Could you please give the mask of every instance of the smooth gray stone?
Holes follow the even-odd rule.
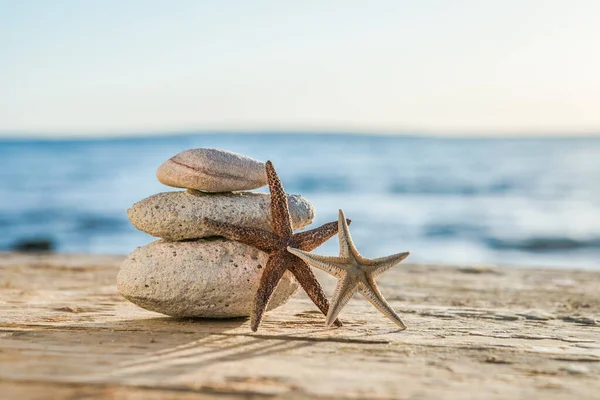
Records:
[[[145,309],[176,317],[191,317],[224,318],[250,316],[253,307],[254,299],[267,258],[266,254],[243,244],[221,238],[184,242],[155,241],[146,246],[139,247],[130,254],[123,263],[117,277],[117,286],[120,293],[128,300]],[[297,290],[299,286],[290,272],[286,271],[269,301],[268,311],[285,303]]]
[[[164,162],[158,169],[156,174],[159,181],[164,184],[173,187],[194,189],[209,192],[226,192],[255,189],[268,184],[265,169],[265,164],[257,160],[235,153],[219,149],[199,148],[183,151]]]
[[[202,220],[206,217],[219,221],[272,231],[271,226],[270,198],[269,194],[247,192],[225,193],[205,193],[197,191],[190,191],[168,192],[156,194],[134,204],[128,211],[128,215],[131,222],[136,228],[153,236],[173,241],[214,236],[216,233],[205,227]],[[304,198],[298,195],[288,195],[288,203],[294,229],[301,229],[310,224],[314,217],[314,210],[311,204]]]

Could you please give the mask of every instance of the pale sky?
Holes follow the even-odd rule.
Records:
[[[512,134],[600,134],[600,0],[516,0],[312,1],[78,0],[0,0],[0,135],[87,135],[175,131],[246,130],[319,130],[487,135],[502,132]]]

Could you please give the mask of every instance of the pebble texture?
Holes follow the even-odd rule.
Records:
[[[136,228],[153,236],[173,241],[214,236],[216,233],[204,226],[202,219],[206,217],[218,221],[272,231],[271,223],[270,199],[268,194],[247,192],[210,194],[192,190],[185,191],[160,193],[149,197],[134,204],[128,211],[128,215],[131,222]],[[314,217],[314,210],[311,204],[304,198],[298,195],[288,195],[289,209],[294,229],[301,229],[310,224]]]
[[[125,259],[117,276],[117,286],[120,293],[131,302],[145,309],[177,317],[231,318],[249,316],[253,307],[254,298],[265,263],[268,255],[246,245],[220,238],[215,239],[173,243],[160,240],[138,248]],[[276,289],[269,303],[269,310],[284,304],[297,290],[299,286],[290,273],[286,272]]]
[[[183,151],[163,163],[157,170],[157,178],[163,184],[174,187],[195,189],[208,192],[226,192],[255,189],[267,184],[265,169],[265,164],[257,160],[235,153],[224,150],[200,148]]]

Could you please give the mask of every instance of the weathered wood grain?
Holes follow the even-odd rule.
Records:
[[[301,398],[424,398],[447,399],[480,398],[597,398],[600,391],[600,272],[557,270],[400,265],[387,272],[379,284],[382,291],[410,328],[401,332],[361,297],[354,298],[342,312],[343,329],[326,329],[323,317],[303,294],[276,310],[268,313],[258,333],[251,333],[246,319],[226,320],[180,320],[148,312],[125,301],[116,291],[115,278],[122,257],[54,254],[41,256],[0,253],[0,398],[67,398],[186,399],[202,394],[206,398],[272,397]],[[321,273],[320,278],[329,294],[333,290],[334,281]]]

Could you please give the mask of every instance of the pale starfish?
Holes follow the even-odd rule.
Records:
[[[327,315],[326,324],[331,326],[340,312],[357,290],[364,296],[381,312],[404,330],[406,326],[381,294],[374,279],[409,256],[409,252],[400,253],[385,257],[373,259],[367,259],[361,256],[353,243],[343,211],[339,209],[338,228],[338,233],[340,245],[340,253],[338,257],[331,257],[312,254],[289,246],[287,250],[312,266],[327,272],[338,278],[338,283],[331,300],[331,306]]]
[[[314,229],[294,234],[289,214],[287,198],[281,182],[271,162],[267,160],[266,169],[270,193],[270,202],[273,232],[266,231],[261,229],[234,225],[205,218],[204,224],[218,234],[256,248],[270,255],[262,274],[258,290],[255,297],[254,309],[251,315],[251,330],[256,331],[261,321],[270,297],[286,270],[291,272],[310,298],[323,314],[327,315],[329,308],[329,303],[323,290],[311,269],[303,260],[289,253],[287,247],[292,246],[309,251],[313,250],[337,233],[339,223],[331,222]],[[335,318],[331,322],[341,327],[341,322]]]

